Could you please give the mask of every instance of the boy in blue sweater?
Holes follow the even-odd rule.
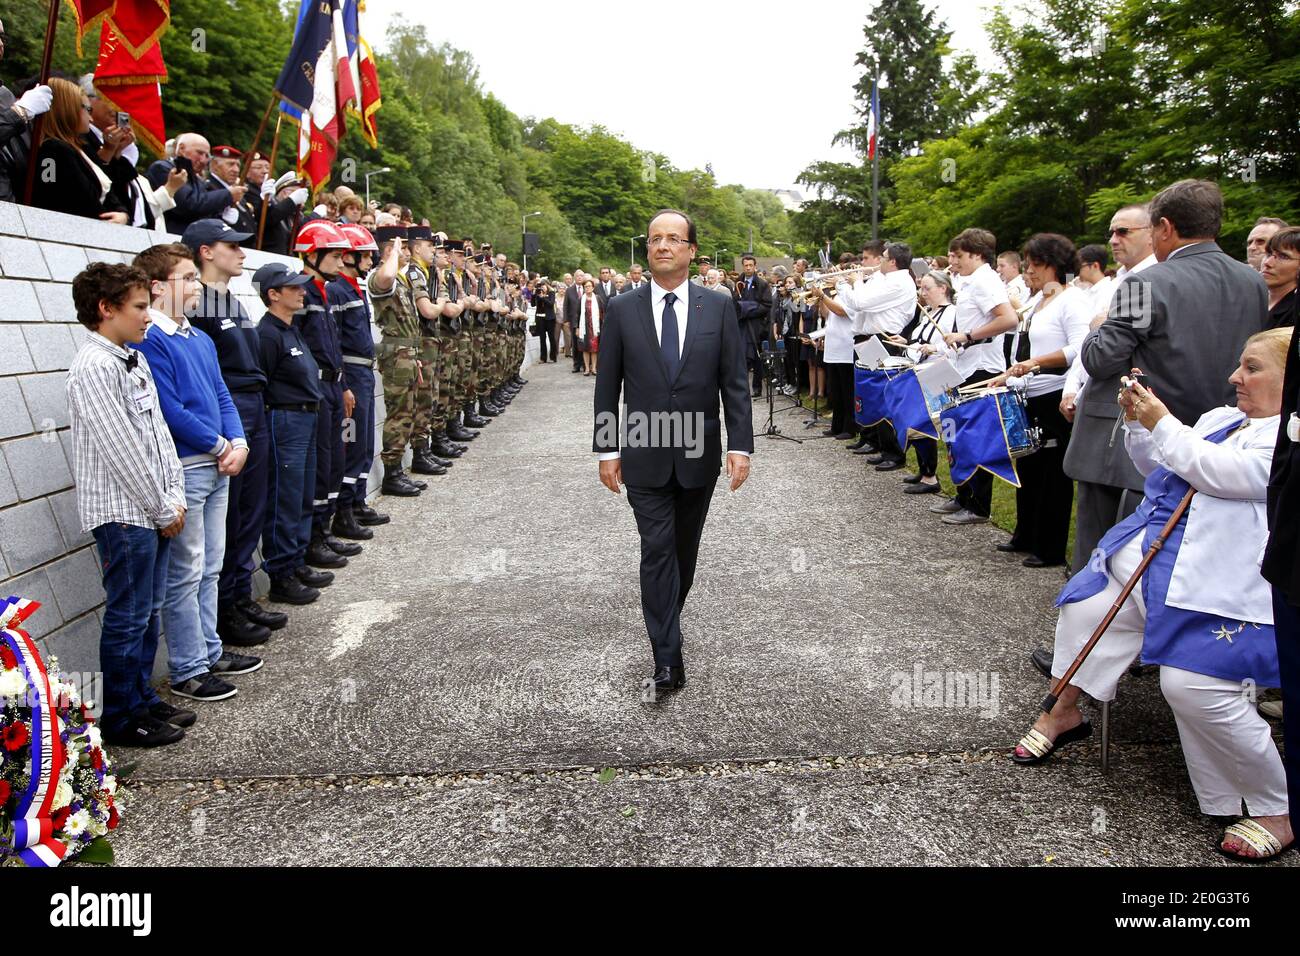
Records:
[[[151,279],[152,323],[140,347],[153,371],[162,410],[184,470],[187,511],[185,527],[172,543],[162,621],[169,654],[170,683],[174,694],[201,702],[232,698],[238,691],[224,677],[253,672],[262,666],[262,660],[224,651],[216,630],[218,578],[224,559],[229,476],[239,474],[249,454],[239,415],[223,379],[215,346],[208,336],[190,324],[184,314],[195,306],[201,286],[190,250],[182,244],[165,244],[145,250],[133,262]]]

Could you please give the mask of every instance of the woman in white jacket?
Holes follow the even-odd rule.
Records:
[[[583,376],[593,376],[597,374],[599,339],[603,318],[600,301],[595,292],[595,282],[589,278],[584,284],[584,292],[579,302],[579,315],[576,320],[576,343],[583,355],[584,369]]]
[[[1198,490],[1190,509],[1050,714],[1042,715],[1011,756],[1020,764],[1038,764],[1064,744],[1089,737],[1091,729],[1076,705],[1081,691],[1102,702],[1115,699],[1117,682],[1138,655],[1144,663],[1161,665],[1161,689],[1174,712],[1189,774],[1203,813],[1218,816],[1239,816],[1243,800],[1251,816],[1227,829],[1219,848],[1234,859],[1268,859],[1295,845],[1288,814],[1286,777],[1267,723],[1256,713],[1250,688],[1279,686],[1270,591],[1258,568],[1268,534],[1264,504],[1278,428],[1289,329],[1262,332],[1250,339],[1230,380],[1237,390],[1237,406],[1211,410],[1191,428],[1175,419],[1155,395],[1140,386],[1119,393],[1125,416],[1125,443],[1136,466],[1146,475],[1145,496],[1139,510],[1104,536],[1089,566],[1074,576],[1060,595],[1053,672],[1057,679],[1065,673],[1190,487]]]

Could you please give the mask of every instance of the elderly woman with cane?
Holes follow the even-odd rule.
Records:
[[[1076,706],[1081,691],[1102,702],[1115,699],[1118,680],[1139,655],[1144,663],[1160,665],[1161,689],[1174,713],[1191,781],[1204,814],[1239,817],[1244,800],[1248,817],[1227,828],[1217,848],[1229,858],[1251,861],[1270,859],[1294,846],[1283,765],[1268,726],[1254,708],[1252,688],[1279,686],[1271,594],[1258,566],[1268,535],[1264,503],[1278,427],[1289,330],[1262,331],[1250,339],[1230,380],[1237,392],[1237,406],[1210,410],[1193,427],[1177,421],[1159,399],[1133,378],[1120,393],[1127,450],[1146,480],[1145,496],[1136,513],[1106,534],[1089,564],[1069,581],[1061,595],[1052,673],[1057,680],[1039,719],[1011,754],[1017,764],[1039,764],[1063,745],[1089,737],[1092,728]]]

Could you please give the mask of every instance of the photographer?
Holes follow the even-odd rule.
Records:
[[[540,339],[540,363],[549,362],[556,363],[558,351],[556,340],[555,296],[547,279],[538,280],[532,299],[535,310],[535,333]]]

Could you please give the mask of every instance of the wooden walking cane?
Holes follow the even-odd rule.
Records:
[[[1192,501],[1197,492],[1195,488],[1190,488],[1148,551],[1099,625],[1067,671],[1054,685],[1051,692],[1043,701],[1042,711],[1047,714],[1051,713],[1063,692],[1115,618],[1189,508]]]
[[[34,119],[32,128],[31,139],[23,196],[23,205],[31,205],[34,188],[37,160],[37,153],[43,137],[45,114],[41,114]],[[49,15],[41,68],[39,76],[39,84],[44,85],[49,83],[56,32],[60,7],[59,0],[49,0]]]

